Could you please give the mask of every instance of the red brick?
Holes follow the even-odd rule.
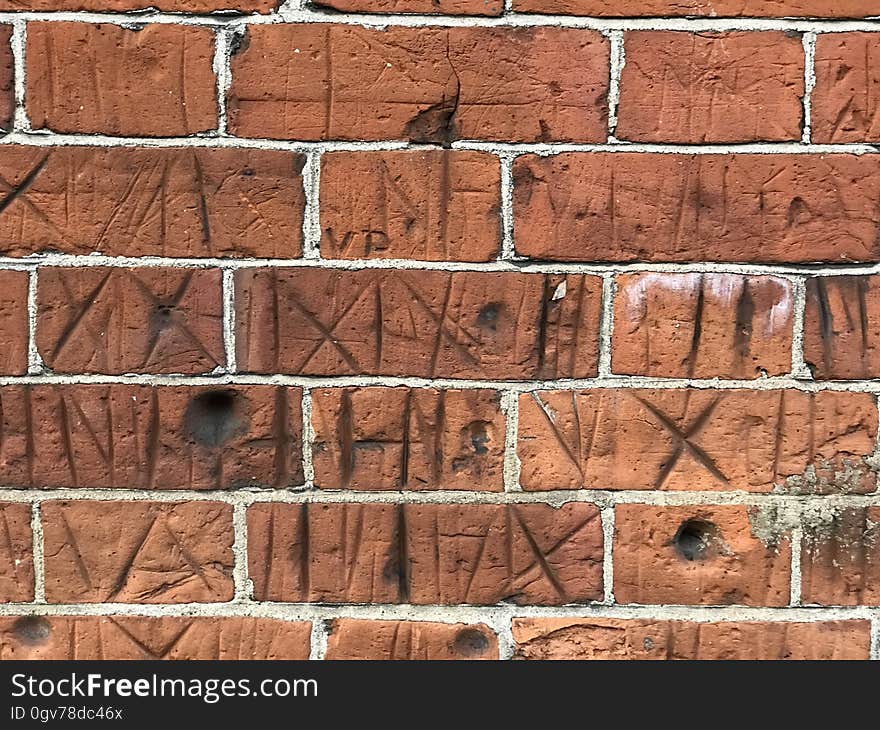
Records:
[[[513,634],[516,644],[515,659],[594,660],[845,660],[868,659],[870,652],[870,622],[861,620],[805,623],[785,622],[737,622],[703,623],[680,621],[559,618],[515,618],[513,622]]]
[[[506,600],[519,604],[556,605],[602,598],[603,539],[598,509],[594,505],[572,502],[558,509],[542,504],[513,505],[449,504],[260,504],[248,509],[249,565],[257,600],[336,603],[493,604]]]
[[[0,0],[0,11],[31,11],[46,12],[66,10],[75,11],[119,12],[138,10],[155,9],[162,11],[185,13],[209,13],[221,11],[236,11],[244,13],[268,13],[277,9],[283,0]]]
[[[684,389],[645,390],[625,388],[531,393],[520,396],[518,453],[521,461],[521,484],[525,490],[592,489],[692,490],[806,493],[874,492],[877,480],[871,462],[877,431],[877,408],[874,396],[866,393]]]
[[[816,379],[854,379],[879,377],[880,369],[877,363],[880,352],[880,276],[835,276],[808,278],[806,289],[807,294],[804,327],[804,358]]]
[[[115,256],[203,257],[236,256],[291,258],[300,256],[304,198],[300,173],[305,158],[286,152],[239,149],[188,148],[184,149],[4,146],[0,164],[0,197],[16,192],[0,210],[0,255],[19,256],[56,251],[71,254],[100,253]]]
[[[490,261],[500,253],[500,165],[497,157],[486,153],[460,150],[429,150],[425,151],[360,152],[330,153],[322,157],[321,188],[322,255],[328,258],[399,258],[438,261]]]
[[[818,35],[816,40],[815,59],[816,84],[811,96],[812,141],[834,143],[861,142],[880,142],[880,41],[874,33],[834,33]],[[880,4],[876,10],[880,12]]]
[[[14,104],[14,74],[13,59],[11,47],[12,26],[0,26],[0,130],[10,129],[13,120]]]
[[[463,660],[498,659],[498,647],[496,635],[484,624],[468,625],[410,621],[375,621],[348,619],[337,619],[331,623],[325,659],[332,660]]]
[[[748,508],[742,505],[661,507],[649,505],[621,504],[616,507],[614,553],[614,594],[618,603],[783,606],[789,604],[791,547],[787,534],[775,535],[775,542],[766,544],[753,534],[754,529]]]
[[[790,372],[793,306],[791,284],[786,280],[769,276],[748,276],[729,274],[682,274],[648,273],[618,276],[614,312],[614,327],[612,343],[612,370],[618,374],[672,377],[693,377],[756,378],[763,374],[780,375]]]
[[[494,391],[417,389],[370,387],[312,390],[312,422],[315,433],[313,448],[314,482],[317,487],[327,489],[416,490],[431,489],[450,489],[502,491],[505,421],[500,408],[500,394]]]
[[[813,17],[848,18],[871,17],[880,15],[880,2],[876,0],[620,0],[611,4],[605,0],[513,0],[513,9],[517,12],[623,17],[660,16],[760,17]]]
[[[27,602],[34,600],[34,573],[32,551],[31,506],[27,504],[0,502],[0,603],[9,602]]]
[[[803,117],[802,99],[804,91],[804,52],[801,37],[777,32],[690,33],[659,31],[639,32],[625,34],[626,63],[621,76],[617,126],[615,136],[620,139],[647,142],[709,143],[800,140]]]
[[[33,128],[65,133],[98,133],[122,136],[184,136],[216,129],[219,120],[213,69],[214,33],[208,28],[167,24],[147,25],[138,30],[107,24],[94,25],[75,22],[33,22],[28,24],[27,110]]]
[[[4,343],[0,351],[0,374],[11,375],[20,375],[27,372],[28,364],[28,332],[29,328],[27,308],[28,294],[28,273],[23,271],[1,270],[0,275],[0,342]]]
[[[597,370],[597,339],[601,286],[598,277],[508,273],[378,270],[358,271],[272,268],[236,271],[237,359],[241,371],[314,375],[386,375],[469,378],[591,377]]]
[[[233,539],[232,506],[214,502],[166,503],[146,502],[43,502],[42,515],[45,552],[46,599],[51,603],[176,603],[229,601],[233,595]]]
[[[89,617],[21,616],[0,618],[0,660],[303,660],[309,657],[310,624],[262,618],[224,617],[161,617],[157,618],[126,616]]]
[[[504,8],[503,0],[314,0],[313,4],[319,7],[326,7],[343,12],[368,13],[410,13],[427,14],[500,16]]]
[[[802,574],[801,592],[803,604],[880,606],[880,548],[877,541],[880,522],[880,507],[861,508],[833,508],[806,516],[803,532],[801,568]]]
[[[592,30],[553,28],[431,28],[390,27],[384,30],[362,28],[349,25],[288,24],[251,26],[241,51],[232,58],[232,83],[228,102],[230,131],[240,136],[311,140],[336,139],[401,139],[448,144],[454,139],[474,138],[507,141],[606,141],[609,44],[606,38]]]
[[[259,486],[283,488],[302,485],[301,442],[301,391],[297,388],[262,386],[153,387],[121,385],[9,386],[0,389],[2,412],[0,436],[0,483],[10,488],[224,489]]]
[[[84,267],[80,268],[43,268],[39,272],[37,346],[46,366],[57,372],[124,373],[137,372],[198,374],[209,372],[226,363],[223,349],[221,272],[216,269],[145,268],[138,269]]]
[[[783,263],[874,261],[880,259],[877,231],[880,221],[876,200],[880,197],[880,162],[875,156],[775,154],[695,155],[627,153],[569,153],[548,157],[521,155],[514,163],[515,190],[514,196],[516,247],[519,254],[541,259],[581,261],[733,261]]]

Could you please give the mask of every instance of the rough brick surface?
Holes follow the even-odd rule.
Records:
[[[802,601],[807,604],[838,605],[880,605],[880,590],[877,585],[880,574],[880,557],[877,546],[877,530],[880,523],[880,507],[848,508],[817,517],[806,524],[802,546]]]
[[[8,488],[62,488],[225,489],[248,486],[287,487],[302,485],[301,436],[301,391],[297,388],[258,386],[155,387],[120,385],[10,386],[0,388],[3,422],[0,441],[0,481]]]
[[[36,344],[46,366],[57,372],[125,373],[130,372],[175,373],[206,373],[224,364],[222,329],[221,274],[219,270],[155,268],[131,269],[94,267],[78,269],[46,268],[39,271],[38,314],[41,324]]]
[[[0,210],[0,254],[18,256],[55,251],[72,254],[100,253],[117,256],[169,256],[192,257],[239,256],[291,258],[300,255],[304,197],[301,180],[302,156],[284,152],[258,150],[197,148],[179,149],[6,146],[0,159],[0,195],[16,194]]]
[[[500,191],[500,166],[496,157],[482,152],[433,150],[415,152],[331,153],[322,157],[321,188],[322,255],[331,258],[401,258],[422,260],[487,261],[498,256],[501,244]]]
[[[614,555],[614,594],[618,603],[783,606],[789,602],[791,544],[787,534],[774,535],[775,542],[765,542],[753,533],[759,532],[760,516],[744,506],[707,506],[663,507],[623,504],[616,507]]]
[[[816,142],[880,142],[880,49],[880,39],[873,33],[820,34],[816,39],[815,62],[816,85],[812,93],[812,139]]]
[[[30,505],[26,504],[0,502],[0,603],[11,602],[26,602],[34,599],[34,574],[32,548],[31,511]]]
[[[214,36],[209,28],[156,24],[133,30],[116,25],[67,22],[37,22],[28,24],[27,110],[33,127],[68,133],[95,133],[126,136],[182,136],[216,129],[218,112],[214,72],[212,68]]]
[[[622,17],[643,16],[777,17],[810,17],[851,18],[868,17],[880,15],[880,2],[876,0],[626,0],[610,3],[605,0],[513,0],[514,11],[523,12]]]
[[[229,94],[230,129],[239,136],[311,140],[334,139],[400,139],[447,144],[455,139],[535,141],[604,141],[606,136],[609,42],[601,34],[588,30],[557,28],[420,28],[392,27],[381,31],[344,25],[251,25],[246,43],[232,60],[233,81]]]
[[[598,389],[578,392],[542,392],[520,395],[518,455],[522,464],[520,481],[525,490],[580,489],[707,490],[783,491],[790,493],[874,492],[877,478],[869,463],[875,447],[877,410],[874,396],[864,393],[777,391],[662,389]]]
[[[362,504],[257,504],[248,509],[250,574],[259,600],[345,603],[492,604],[507,600],[520,604],[556,605],[594,600],[602,596],[602,532],[598,510],[594,505],[570,503],[558,509],[548,505]]]
[[[44,503],[42,507],[45,553],[46,599],[52,603],[81,602],[162,603],[219,602],[231,600],[233,594],[232,571],[232,506],[211,502],[170,503],[73,501]]]
[[[648,273],[617,276],[611,368],[619,374],[677,377],[721,377],[746,379],[787,373],[791,368],[793,297],[791,284],[783,278],[721,274],[682,274]]]
[[[513,378],[591,377],[597,370],[597,335],[602,282],[597,277],[506,273],[419,271],[340,271],[273,268],[236,271],[237,353],[239,368],[249,372],[283,372],[310,375],[342,375],[357,374],[468,378]]]
[[[0,618],[0,660],[267,660],[300,660],[309,658],[310,624],[303,622],[290,622],[261,618],[215,617],[165,617],[157,618],[122,616],[94,617],[85,616],[65,617],[20,616]]]
[[[838,276],[809,278],[806,285],[807,297],[804,330],[804,359],[817,379],[832,379],[874,378],[880,375],[878,364],[878,349],[880,345],[880,280],[875,276]]]
[[[777,32],[693,33],[658,31],[629,32],[625,36],[626,62],[621,77],[616,137],[624,140],[651,142],[708,143],[800,140],[803,111],[801,99],[804,91],[804,53],[801,38]]]
[[[13,60],[10,41],[13,27],[4,25],[0,29],[0,130],[6,130],[10,128],[13,120],[14,100],[14,77]]]
[[[738,261],[751,262],[876,261],[880,255],[877,233],[880,217],[875,201],[880,195],[880,161],[875,156],[754,154],[704,155],[613,153],[567,153],[549,157],[522,155],[514,161],[515,240],[518,253],[540,259],[579,261]]]
[[[0,351],[0,374],[9,375],[21,375],[27,371],[28,361],[28,316],[27,309],[28,287],[28,275],[25,271],[0,271],[0,342],[4,343]]]
[[[340,11],[360,13],[406,13],[460,15],[476,15],[497,16],[502,14],[504,7],[503,0],[317,0],[314,4],[320,7],[325,7]]]
[[[397,389],[378,388],[337,388],[312,391],[312,422],[315,433],[313,450],[314,482],[319,488],[394,490],[444,489],[501,491],[505,425],[500,406],[500,394],[494,391],[460,390]]]
[[[515,658],[523,659],[688,660],[863,660],[869,657],[870,623],[866,621],[836,621],[809,623],[755,622],[702,623],[679,621],[552,618],[548,619],[520,619],[513,620],[513,635],[516,643]]]
[[[340,619],[332,622],[325,658],[331,660],[458,660],[498,659],[498,637],[484,624],[473,625],[401,621],[372,621],[349,619]]]
[[[163,11],[185,13],[209,13],[221,11],[228,11],[268,13],[277,9],[283,0],[0,0],[0,11],[56,11],[65,10],[78,11],[121,12],[154,8]]]

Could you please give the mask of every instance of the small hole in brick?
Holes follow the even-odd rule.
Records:
[[[479,312],[477,316],[477,321],[479,325],[495,330],[500,311],[500,305],[496,303],[491,303],[484,306]]]
[[[185,430],[189,438],[199,444],[210,447],[218,447],[228,442],[240,433],[247,430],[247,418],[244,412],[243,399],[232,390],[211,390],[199,394],[190,401],[185,416]]]
[[[487,651],[489,647],[489,640],[481,631],[471,628],[466,628],[459,631],[455,636],[453,647],[457,654],[467,656],[477,656],[481,655]]]
[[[13,627],[13,633],[21,643],[29,645],[37,645],[45,643],[49,638],[51,631],[51,627],[49,623],[45,618],[36,616],[18,618]]]
[[[674,547],[678,554],[686,560],[693,561],[704,559],[708,556],[711,548],[718,536],[717,527],[711,523],[700,519],[691,519],[684,522],[678,529],[672,541]]]
[[[174,307],[170,305],[161,304],[156,306],[153,315],[153,321],[156,328],[161,329],[167,328],[172,323]]]
[[[490,442],[491,438],[487,430],[487,424],[482,421],[476,421],[469,424],[468,429],[470,437],[471,445],[475,453],[479,455],[486,454],[488,451],[486,444]]]

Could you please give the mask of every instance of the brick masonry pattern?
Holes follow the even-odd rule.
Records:
[[[549,659],[876,659],[880,613],[878,422],[880,323],[880,35],[876,0],[689,1],[497,0],[0,0],[0,555],[0,659]]]

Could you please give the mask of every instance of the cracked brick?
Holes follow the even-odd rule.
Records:
[[[235,134],[246,137],[312,140],[353,139],[399,139],[447,145],[456,139],[480,139],[510,141],[606,141],[609,43],[601,34],[588,30],[553,28],[425,28],[391,27],[384,30],[325,24],[251,25],[245,47],[232,58],[232,85],[228,94],[229,126]],[[266,67],[278,70],[266,75]]]

